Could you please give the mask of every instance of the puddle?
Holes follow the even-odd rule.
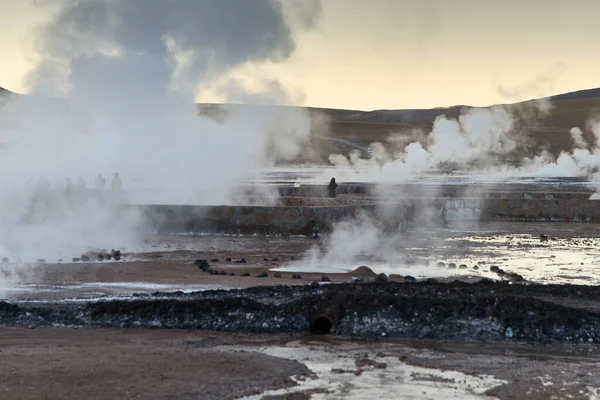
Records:
[[[446,371],[412,366],[401,362],[398,357],[369,355],[370,365],[361,367],[362,373],[358,375],[353,372],[357,370],[356,359],[364,359],[365,353],[360,351],[337,353],[321,349],[301,346],[297,347],[269,347],[258,350],[262,353],[277,357],[291,359],[305,364],[315,375],[314,377],[292,377],[298,385],[292,388],[267,391],[258,395],[245,397],[238,400],[259,400],[266,396],[282,396],[300,392],[311,392],[311,400],[330,399],[358,400],[367,399],[456,399],[466,400],[470,399],[495,398],[483,394],[487,391],[506,382],[487,375],[474,376],[454,371]]]
[[[207,285],[188,284],[162,284],[147,282],[75,282],[72,284],[52,285],[38,284],[18,284],[10,286],[0,286],[0,295],[11,300],[17,298],[23,299],[29,296],[49,295],[54,298],[61,299],[81,298],[87,301],[99,299],[105,299],[110,296],[130,295],[133,293],[141,293],[150,294],[156,292],[173,292],[180,291],[184,293],[198,292],[208,290],[228,289],[230,288],[222,285],[206,284]]]

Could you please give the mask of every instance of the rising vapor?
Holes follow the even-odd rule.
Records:
[[[222,124],[199,116],[193,102],[197,93],[214,80],[245,64],[286,61],[296,49],[296,31],[317,27],[321,9],[319,1],[294,3],[294,8],[279,0],[59,0],[33,3],[54,16],[36,31],[36,55],[41,60],[28,78],[30,92],[10,108],[12,121],[0,134],[3,152],[0,158],[1,182],[6,189],[0,195],[0,254],[27,260],[73,255],[92,247],[133,246],[140,238],[143,221],[133,212],[125,212],[118,206],[124,202],[214,204],[227,202],[241,182],[252,177],[256,168],[270,165],[275,158],[292,158],[308,138],[311,123],[308,115],[298,110],[235,112]],[[73,205],[64,190],[67,180],[74,182],[80,178],[90,187],[95,176],[100,172],[109,177],[118,170],[127,190],[117,199],[91,198]],[[279,90],[278,97],[286,92],[274,84],[264,90]]]

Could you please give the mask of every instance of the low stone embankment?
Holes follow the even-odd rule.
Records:
[[[480,340],[489,341],[507,340],[536,343],[598,343],[600,339],[600,301],[600,288],[591,286],[510,284],[487,281],[470,284],[461,282],[443,283],[428,281],[413,283],[361,283],[314,285],[286,287],[261,287],[238,290],[207,291],[192,294],[174,293],[159,293],[135,296],[130,299],[84,303],[12,303],[0,302],[0,324],[4,326],[40,327],[47,326],[76,326],[126,328],[141,327],[175,329],[200,329],[236,332],[280,333],[327,333],[352,337],[381,337],[411,339],[441,339],[465,341]]]
[[[435,219],[448,222],[457,221],[495,221],[578,222],[600,222],[600,200],[576,199],[551,200],[541,199],[408,199],[395,202],[362,204],[350,201],[327,204],[309,198],[305,199],[298,198],[273,206],[203,206],[181,205],[145,205],[133,206],[141,211],[150,229],[162,232],[207,232],[237,235],[311,235],[315,224],[319,227],[321,234],[330,231],[335,223],[365,215],[381,222],[383,226],[392,230],[398,229],[403,222],[422,218],[430,220]]]

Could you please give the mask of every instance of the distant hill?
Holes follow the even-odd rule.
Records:
[[[9,90],[2,87],[0,87],[0,96],[5,96],[15,95],[17,94]]]
[[[366,148],[371,142],[386,142],[392,133],[401,143],[417,140],[424,143],[427,135],[431,130],[435,119],[442,114],[450,118],[454,118],[474,107],[467,105],[456,105],[451,107],[426,109],[384,109],[369,111],[306,107],[301,107],[314,116],[313,133],[316,138],[332,137],[343,140],[331,144],[336,151],[353,150],[357,147],[342,145],[344,139]],[[581,127],[588,142],[593,143],[595,139],[588,125],[590,119],[600,116],[600,87],[551,96],[545,99],[550,101],[553,107],[545,115],[532,119],[530,113],[514,112],[515,123],[526,144],[520,148],[519,154],[515,154],[515,159],[538,152],[541,147],[555,154],[572,147],[569,130],[576,126]],[[272,106],[229,104],[205,104],[197,105],[200,114],[219,120],[226,118],[228,112],[239,108],[243,109],[288,108],[288,106]],[[527,109],[536,99],[505,105],[514,110]],[[0,87],[0,96],[6,98],[17,94]],[[323,151],[327,152],[329,149],[326,145]]]

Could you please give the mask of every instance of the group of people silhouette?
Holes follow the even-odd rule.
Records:
[[[79,191],[83,191],[87,189],[85,180],[80,176],[74,186],[73,182],[71,178],[66,178],[65,183],[65,191],[70,192],[74,189]],[[122,190],[122,182],[119,174],[115,172],[112,180],[110,186],[110,191],[118,192]],[[102,174],[103,173],[98,173],[95,179],[94,184],[94,190],[101,191],[105,190],[106,184],[106,180]]]
[[[121,191],[122,189],[122,181],[117,172],[113,173],[113,177],[110,188],[113,191]],[[95,189],[98,190],[103,190],[105,189],[106,181],[102,174],[100,172],[95,179]]]

